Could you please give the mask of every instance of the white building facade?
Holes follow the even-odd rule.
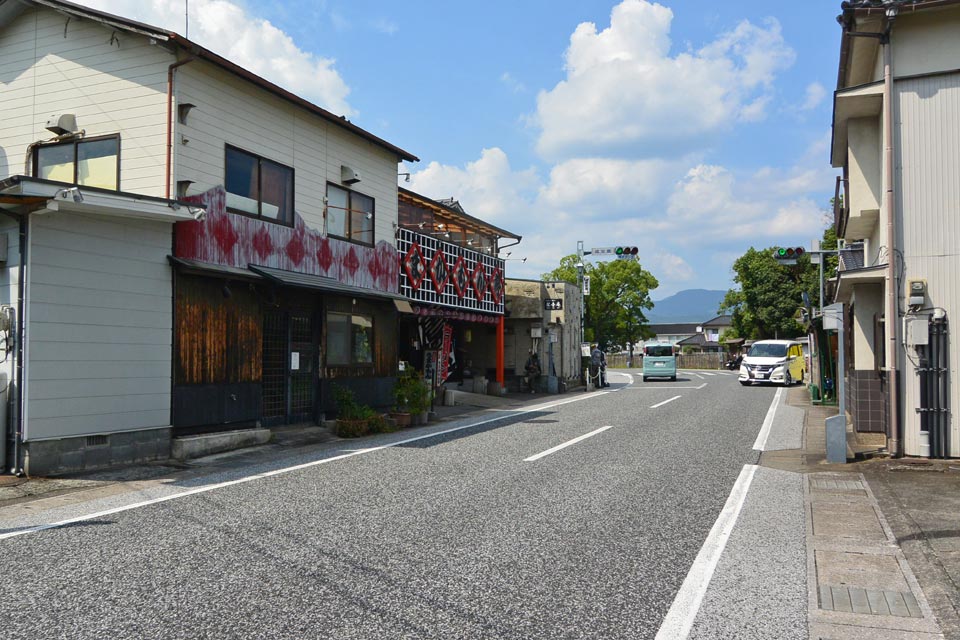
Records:
[[[832,161],[844,173],[838,182],[836,216],[838,236],[848,243],[842,253],[836,298],[843,303],[849,337],[846,378],[848,406],[857,431],[883,433],[892,453],[911,456],[960,457],[960,432],[950,410],[960,402],[960,387],[955,383],[960,354],[950,338],[950,323],[960,312],[960,254],[956,250],[960,229],[956,213],[960,200],[960,69],[960,2],[919,2],[882,7],[862,2],[844,2],[839,81],[835,97]]]
[[[0,2],[0,203],[5,262],[0,262],[0,303],[4,304],[7,356],[0,372],[10,382],[1,458],[4,469],[39,474],[166,458],[178,428],[318,420],[329,407],[329,384],[334,378],[368,392],[371,405],[384,400],[395,376],[396,350],[386,335],[396,316],[397,162],[417,158],[360,128],[252,74],[174,33],[56,0]],[[269,350],[284,339],[300,344],[280,354]],[[250,348],[237,359],[238,343]]]

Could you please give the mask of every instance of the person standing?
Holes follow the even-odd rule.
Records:
[[[590,373],[591,379],[595,385],[595,388],[601,388],[601,367],[603,360],[603,354],[597,344],[593,344],[591,350],[591,358]]]
[[[606,370],[607,366],[604,350],[600,350],[600,368],[599,372],[600,380],[600,387],[608,387],[610,386],[607,380]]]
[[[541,366],[539,360],[538,355],[535,351],[531,350],[525,365],[525,369],[531,394],[533,394],[538,387],[541,374]]]

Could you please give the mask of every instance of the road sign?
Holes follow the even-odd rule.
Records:
[[[559,311],[563,309],[563,299],[551,299],[547,298],[549,299],[544,299],[544,310],[549,311]]]
[[[583,287],[582,291],[583,295],[590,295],[590,276],[585,275],[583,278]]]
[[[616,247],[604,247],[596,248],[596,247],[591,249],[591,255],[615,255]]]

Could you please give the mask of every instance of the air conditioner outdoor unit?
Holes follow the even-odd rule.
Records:
[[[57,135],[61,135],[78,132],[75,114],[67,113],[63,114],[54,114],[49,117],[46,123],[45,128]]]
[[[347,184],[353,184],[361,181],[361,177],[359,173],[346,165],[341,165],[341,179],[342,183]]]

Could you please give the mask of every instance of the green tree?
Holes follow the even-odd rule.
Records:
[[[797,311],[803,303],[802,294],[807,293],[813,306],[819,306],[819,267],[811,263],[809,254],[800,257],[795,265],[782,265],[772,256],[776,247],[759,250],[752,247],[734,262],[735,281],[740,288],[728,290],[721,307],[721,312],[732,314],[732,329],[736,336],[748,339],[789,338],[804,333],[804,329],[797,321]],[[820,247],[825,250],[835,249],[837,245],[835,230],[832,226],[825,230]],[[836,268],[836,256],[828,256],[824,268],[825,277],[829,278]]]
[[[594,264],[584,261],[584,274],[590,276],[590,295],[585,297],[584,337],[587,341],[600,343],[601,348],[620,347],[638,342],[645,337],[646,318],[643,312],[654,307],[648,293],[659,286],[658,281],[635,260],[615,260]],[[578,257],[574,254],[562,257],[559,267],[548,273],[543,274],[543,279],[549,281],[562,281],[578,284]]]

